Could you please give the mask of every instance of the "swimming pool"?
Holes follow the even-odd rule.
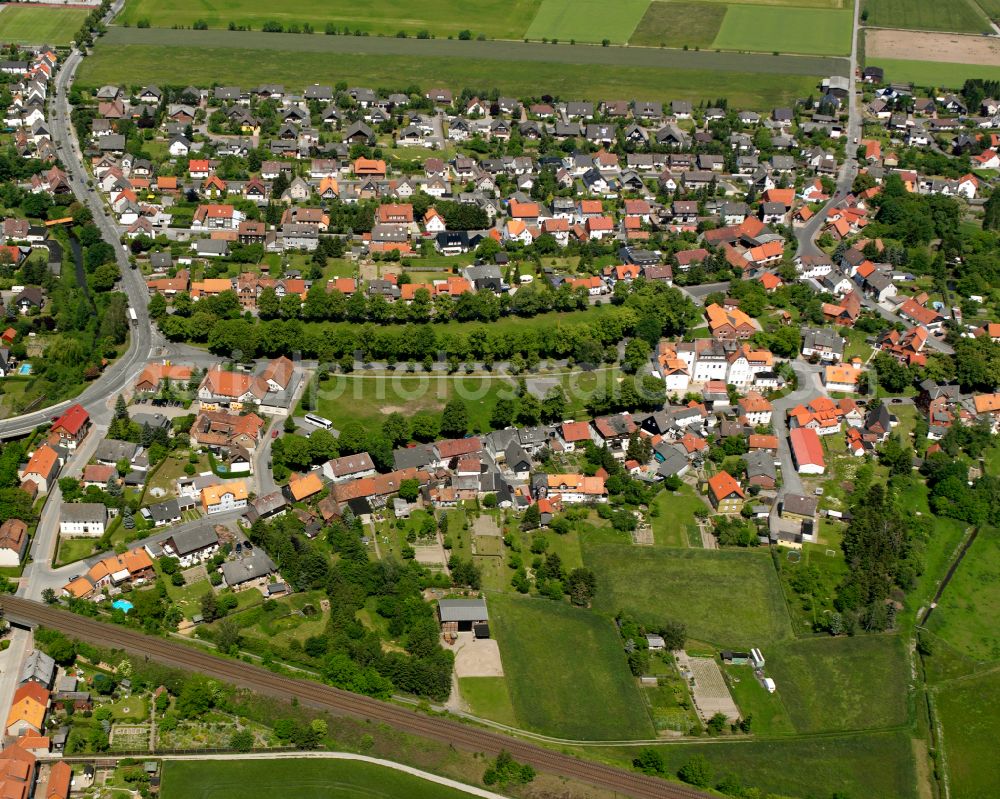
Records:
[[[25,363],[20,365],[18,369],[18,374],[24,376],[30,375],[32,371],[32,365],[29,363]]]
[[[120,599],[112,602],[112,608],[120,610],[127,614],[134,607],[132,603],[126,600]]]

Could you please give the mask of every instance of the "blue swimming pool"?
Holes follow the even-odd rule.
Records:
[[[18,374],[23,376],[30,375],[32,371],[32,365],[29,363],[25,363],[20,365],[18,369]]]
[[[126,600],[120,599],[113,601],[112,608],[120,610],[127,614],[134,607],[132,603]]]

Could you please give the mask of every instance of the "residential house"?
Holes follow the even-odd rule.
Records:
[[[745,496],[744,491],[734,477],[725,471],[719,471],[707,481],[709,498],[713,508],[720,514],[734,514],[741,512]]]
[[[61,535],[68,537],[83,537],[98,538],[104,535],[108,519],[108,510],[106,506],[100,503],[69,503],[63,502],[60,508],[59,531]]]

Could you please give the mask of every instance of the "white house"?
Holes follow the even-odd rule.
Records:
[[[98,503],[62,503],[60,510],[59,530],[61,535],[69,537],[86,537],[99,538],[104,534],[108,518],[108,511],[105,505]]]

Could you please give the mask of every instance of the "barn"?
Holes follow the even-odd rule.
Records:
[[[438,604],[438,608],[442,631],[446,634],[460,632],[474,632],[477,638],[490,638],[487,606],[484,599],[441,599]]]

